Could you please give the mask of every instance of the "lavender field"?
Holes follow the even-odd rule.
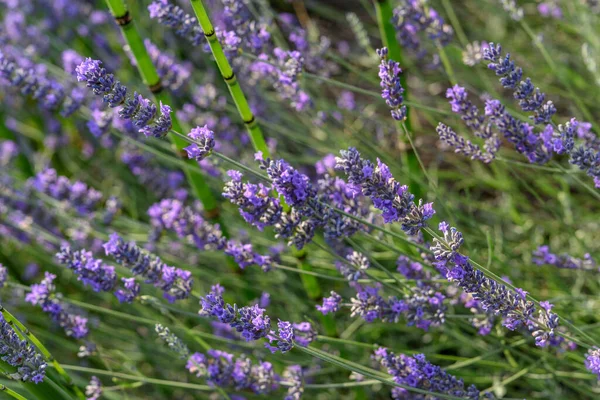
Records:
[[[600,399],[600,1],[587,0],[0,0],[0,399],[37,400],[248,399],[318,400],[551,399]]]

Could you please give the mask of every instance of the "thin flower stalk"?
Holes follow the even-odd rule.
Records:
[[[162,89],[161,80],[143,41],[128,10],[124,1],[120,0],[105,0],[117,23],[120,27],[123,36],[129,46],[131,52],[136,61],[137,68],[144,81],[154,96],[156,100],[165,104],[174,104],[170,95]],[[184,171],[191,187],[193,188],[195,194],[202,202],[208,216],[212,219],[219,220],[222,230],[225,227],[219,217],[220,214],[216,198],[209,188],[204,177],[198,169],[185,168]],[[176,149],[181,152],[185,146],[185,142],[179,137],[170,134],[169,137]],[[182,128],[176,116],[172,115],[172,128],[177,131],[182,131]],[[197,161],[185,159],[186,164],[195,165]]]

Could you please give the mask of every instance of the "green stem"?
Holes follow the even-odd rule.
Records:
[[[145,45],[123,0],[105,0],[112,14],[116,20],[135,60],[137,68],[145,84],[149,87],[150,91],[154,94],[155,100],[170,105],[174,105],[173,100],[169,94],[163,91],[160,78],[146,49]],[[184,168],[184,172],[190,185],[198,199],[202,202],[208,217],[219,222],[223,230],[224,226],[219,218],[219,211],[217,201],[214,195],[206,183],[204,176],[197,170]],[[181,154],[186,143],[180,138],[168,135],[177,153]],[[176,116],[173,114],[172,119],[173,129],[180,132],[183,131]],[[195,161],[186,159],[186,163],[190,165],[196,163]]]
[[[214,391],[214,388],[206,385],[201,385],[183,382],[155,379],[137,375],[132,375],[104,370],[71,365],[64,365],[65,369],[98,375],[103,375],[121,379],[129,380],[163,386],[175,387],[203,391]]]
[[[190,0],[192,7],[207,40],[219,70],[224,80],[228,87],[234,102],[243,121],[256,151],[261,151],[265,157],[269,157],[269,151],[261,130],[251,110],[245,95],[241,88],[233,70],[226,56],[218,39],[214,28],[207,13],[202,0]]]
[[[76,395],[78,399],[85,400],[85,396],[78,387],[74,385],[72,379],[62,367],[59,362],[55,359],[47,349],[36,336],[31,333],[21,322],[2,306],[0,304],[0,311],[7,322],[10,325],[17,328],[16,333],[25,338],[38,349],[45,359],[47,359],[61,376],[71,391]]]
[[[8,386],[2,385],[0,385],[0,392],[3,392],[14,398],[18,400],[27,400],[25,397],[7,387]]]

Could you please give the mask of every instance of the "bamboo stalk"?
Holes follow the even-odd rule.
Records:
[[[242,89],[229,62],[226,57],[202,0],[190,0],[193,10],[209,44],[212,53],[221,74],[228,87],[233,100],[250,136],[255,151],[261,151],[264,157],[271,157],[263,135],[254,115],[252,112]],[[302,274],[301,279],[308,296],[312,299],[318,299],[321,295],[321,290],[317,280],[314,276],[307,274]],[[306,254],[305,250],[293,252],[299,263],[299,268],[305,271],[310,271],[313,269],[306,260]],[[284,201],[283,203],[285,209],[287,206]]]
[[[269,151],[263,135],[254,115],[251,110],[245,95],[241,87],[217,37],[216,33],[204,6],[202,0],[190,0],[195,14],[207,40],[219,70],[228,88],[233,100],[244,123],[256,151],[261,151],[265,157],[269,157]]]
[[[153,94],[156,101],[171,105],[174,104],[170,95],[164,91],[163,92],[160,78],[145,47],[144,43],[126,6],[124,0],[105,0],[118,25],[120,26],[122,34],[128,45],[135,59],[138,70],[144,82]],[[203,175],[197,170],[185,167],[184,172],[191,187],[195,195],[202,203],[206,212],[207,216],[211,219],[219,222],[224,234],[225,234],[225,227],[220,219],[220,215],[217,201],[214,195],[210,190]],[[176,151],[180,156],[187,143],[179,137],[172,135],[168,135]],[[173,129],[180,132],[183,131],[177,117],[173,114],[172,119]],[[191,165],[196,161],[184,158],[186,163]]]

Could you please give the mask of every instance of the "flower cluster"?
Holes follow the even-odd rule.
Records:
[[[190,146],[183,148],[187,152],[188,158],[200,161],[209,155],[215,147],[214,132],[209,129],[206,124],[202,127],[195,127],[186,135],[194,141]]]
[[[6,320],[3,315],[0,315],[0,359],[10,365],[16,368],[16,372],[8,374],[11,377],[25,382],[30,381],[36,383],[41,383],[45,377],[45,372],[47,365],[43,358],[27,340],[21,340],[17,334]]]
[[[181,339],[171,332],[168,327],[166,327],[161,324],[155,324],[155,330],[161,340],[163,340],[174,353],[178,354],[181,359],[185,359],[188,358],[190,352],[188,348],[181,340]]]
[[[545,102],[546,95],[533,85],[529,77],[524,81],[521,80],[523,73],[522,68],[515,66],[508,53],[502,59],[502,46],[499,44],[490,43],[488,47],[483,49],[483,56],[484,60],[488,61],[488,68],[494,71],[496,75],[501,77],[500,82],[505,88],[514,90],[514,95],[515,99],[519,100],[519,104],[522,110],[528,112],[534,112],[534,124],[545,124],[549,123],[556,112],[556,109],[552,101]]]
[[[257,61],[253,62],[249,68],[252,78],[265,80],[271,83],[281,99],[289,101],[292,107],[297,111],[302,111],[308,109],[312,104],[310,96],[301,89],[299,82],[300,75],[304,66],[304,58],[300,51],[288,51],[278,48],[274,48],[272,57],[264,53],[260,54]]]
[[[336,268],[340,273],[343,276],[350,282],[358,281],[356,280],[360,279],[365,278],[365,271],[370,267],[370,263],[367,257],[360,253],[355,251],[351,251],[345,257],[346,261],[336,261],[335,264]]]
[[[140,276],[144,278],[146,283],[152,284],[164,292],[164,297],[170,302],[185,299],[189,297],[193,283],[193,279],[190,272],[171,266],[166,265],[159,257],[146,253],[133,242],[126,243],[116,232],[110,235],[110,240],[104,244],[105,254],[113,257],[116,262],[130,269],[134,276]]]
[[[72,182],[66,177],[58,175],[55,169],[48,168],[39,173],[29,181],[29,186],[36,191],[42,193],[67,204],[77,211],[81,215],[86,216],[97,210],[101,207],[102,193],[92,188],[88,187],[85,183],[78,181]]]
[[[213,225],[207,222],[195,208],[190,206],[186,206],[182,201],[177,199],[167,198],[153,205],[149,208],[148,213],[152,226],[158,231],[154,234],[157,235],[163,230],[172,231],[180,238],[188,240],[201,250],[222,250],[226,245],[226,238],[223,236],[218,224]]]
[[[103,392],[102,382],[96,376],[92,376],[89,383],[85,389],[86,400],[98,400],[102,396]]]
[[[271,327],[270,317],[265,314],[265,309],[261,308],[257,305],[242,307],[238,309],[237,305],[232,305],[225,303],[222,297],[222,291],[216,290],[213,286],[213,290],[201,299],[202,308],[199,315],[209,316],[217,318],[220,322],[230,324],[236,331],[240,332],[246,341],[250,341],[257,340],[268,335]]]
[[[443,221],[440,225],[440,230],[444,235],[443,239],[434,238],[435,245],[432,249],[437,260],[436,265],[441,274],[450,281],[454,282],[477,301],[479,306],[485,311],[503,317],[503,325],[512,331],[522,327],[530,330],[536,341],[536,345],[544,347],[557,341],[558,316],[550,311],[552,305],[545,303],[539,309],[537,319],[535,315],[536,307],[532,301],[527,300],[525,291],[521,289],[512,290],[500,283],[486,277],[482,272],[471,265],[469,258],[457,252],[464,241],[461,234],[455,228],[451,228]]]
[[[326,239],[335,239],[352,235],[363,226],[352,219],[334,211],[331,207],[340,207],[347,213],[364,217],[369,212],[360,202],[356,192],[341,180],[325,176],[314,185],[308,177],[283,160],[263,159],[260,152],[255,155],[261,169],[266,170],[273,187],[291,208],[288,212],[284,212],[277,198],[269,196],[270,188],[264,186],[241,182],[242,174],[237,171],[228,171],[231,181],[226,183],[223,195],[240,208],[240,212],[247,221],[261,229],[267,226],[274,226],[276,237],[289,238],[289,244],[301,249],[312,240],[318,228],[323,228]]]
[[[330,291],[331,297],[323,297],[323,305],[316,305],[316,309],[324,315],[328,315],[326,314],[331,313],[337,312],[340,308],[342,297],[334,291]]]
[[[87,58],[76,68],[77,80],[86,82],[87,87],[91,88],[94,94],[102,96],[103,101],[113,108],[121,106],[119,110],[119,116],[124,119],[131,120],[134,126],[147,137],[164,137],[171,128],[171,108],[167,105],[159,104],[160,113],[157,117],[157,107],[153,102],[136,93],[132,95],[128,93],[128,89],[103,68],[101,61]]]
[[[191,373],[199,377],[204,377],[210,385],[225,388],[234,388],[239,391],[250,390],[256,394],[265,394],[277,389],[278,385],[279,377],[275,372],[271,363],[267,362],[261,362],[257,364],[253,364],[247,356],[243,355],[234,359],[234,355],[219,350],[211,349],[205,354],[199,353],[195,353],[189,357],[186,368]]]
[[[374,360],[381,364],[393,378],[394,382],[411,387],[425,390],[436,393],[445,394],[457,397],[475,400],[480,400],[479,390],[473,385],[465,389],[463,380],[459,379],[448,373],[438,366],[432,364],[427,360],[423,354],[417,354],[411,357],[403,354],[397,355],[384,348],[379,348],[372,356]],[[410,399],[424,400],[430,398],[429,395],[422,395],[418,393],[411,392],[407,389],[397,387],[392,390],[392,398],[397,399],[412,398]],[[493,398],[492,394],[486,393],[484,398]]]
[[[530,163],[544,164],[550,159],[552,152],[552,147],[549,147],[549,140],[542,134],[539,135],[534,132],[534,127],[525,122],[519,121],[512,116],[499,101],[490,99],[486,101],[485,112],[500,134],[515,146],[516,150],[527,157]]]
[[[69,312],[68,308],[63,303],[58,300],[58,294],[55,293],[56,288],[53,282],[57,276],[46,271],[45,278],[38,284],[31,285],[31,292],[25,296],[25,300],[33,305],[37,305],[41,307],[44,312],[48,313],[53,321],[63,328],[67,336],[73,337],[79,339],[86,337],[89,331],[87,325],[87,319],[76,314]]]
[[[588,370],[593,373],[597,375],[600,381],[600,348],[595,348],[589,350],[586,356],[585,365]]]
[[[391,295],[386,301],[379,293],[380,286],[369,287],[371,286],[363,287],[356,284],[357,295],[351,299],[351,316],[359,316],[369,323],[378,319],[384,322],[396,323],[403,313],[406,317],[408,326],[415,326],[424,330],[428,330],[430,326],[438,326],[444,323],[446,306],[443,303],[445,297],[434,289],[425,285],[419,286],[415,288],[401,300]]]
[[[376,166],[368,160],[363,159],[358,151],[351,147],[347,151],[340,151],[341,157],[336,157],[336,169],[343,170],[346,174],[350,183],[363,194],[371,198],[375,207],[381,211],[385,223],[400,221],[402,225],[402,230],[411,235],[417,234],[420,230],[435,213],[431,203],[423,204],[421,199],[417,206],[414,202],[414,196],[408,191],[408,187],[397,182],[393,177],[387,165],[378,160]]]
[[[0,82],[5,83],[19,90],[22,95],[30,97],[37,102],[42,109],[53,112],[60,111],[61,116],[68,117],[78,110],[82,105],[84,100],[77,88],[73,89],[69,95],[61,83],[47,77],[30,66],[21,67],[7,54],[0,50]]]
[[[223,196],[233,204],[239,207],[239,212],[246,222],[257,227],[261,231],[267,226],[273,226],[280,220],[283,210],[279,199],[270,196],[271,188],[262,184],[245,183],[242,182],[242,174],[234,170],[230,170],[227,175],[232,179],[225,183],[223,190]]]
[[[82,250],[72,251],[70,247],[66,246],[60,249],[56,256],[59,262],[73,271],[79,281],[86,285],[91,286],[94,291],[99,292],[103,291],[108,292],[112,291],[115,287],[117,282],[117,275],[113,266],[106,265],[102,260],[93,258],[92,252]]]
[[[453,37],[453,31],[451,26],[447,25],[437,11],[424,1],[416,0],[401,0],[398,5],[393,11],[393,17],[392,21],[396,28],[398,40],[403,49],[407,49],[412,53],[421,61],[431,52],[430,59],[426,65],[429,68],[437,68],[440,64],[440,60],[437,52],[430,49],[434,49],[436,45],[445,46],[450,43]]]
[[[465,88],[456,85],[446,91],[446,97],[449,99],[452,111],[460,115],[467,127],[469,127],[475,136],[484,140],[484,151],[482,151],[478,145],[474,144],[458,135],[449,127],[441,123],[437,126],[436,130],[441,140],[449,146],[455,148],[455,152],[462,154],[481,161],[487,163],[491,162],[494,158],[500,147],[500,141],[497,135],[492,129],[492,124],[486,118],[486,114],[481,114],[478,108],[469,101]]]
[[[179,63],[172,55],[162,51],[147,38],[144,43],[149,55],[157,69],[157,72],[161,79],[161,83],[172,91],[176,91],[182,88],[190,79],[192,70],[192,66],[190,62]]]
[[[270,341],[264,345],[273,353],[280,351],[284,353],[292,349],[295,344],[306,346],[316,339],[316,334],[310,323],[305,322],[297,324],[279,320],[277,326],[277,332],[271,330],[271,318],[265,314],[265,309],[256,304],[239,308],[236,304],[232,305],[224,302],[222,295],[224,291],[219,285],[215,285],[207,295],[201,298],[201,306],[200,315],[216,318],[219,322],[227,324],[240,333],[246,341],[254,341],[265,337]]]
[[[8,279],[8,272],[7,268],[0,264],[0,288],[2,288],[5,286],[6,282]]]
[[[551,252],[548,245],[539,247],[533,254],[533,262],[539,265],[552,265],[558,268],[587,270],[594,271],[599,271],[598,265],[589,253],[586,253],[582,259],[576,258],[566,254],[557,255]]]
[[[181,8],[176,5],[172,4],[167,0],[155,0],[148,7],[150,18],[157,19],[159,23],[174,29],[175,33],[191,42],[195,47],[204,42],[204,34],[201,29],[198,22],[195,18],[184,12]]]
[[[392,117],[396,120],[401,121],[405,121],[407,111],[406,106],[402,104],[404,100],[402,94],[404,93],[404,89],[401,84],[400,75],[402,72],[398,62],[388,59],[388,49],[385,47],[376,51],[380,59],[379,73],[380,83],[382,90],[382,97],[390,108]]]

